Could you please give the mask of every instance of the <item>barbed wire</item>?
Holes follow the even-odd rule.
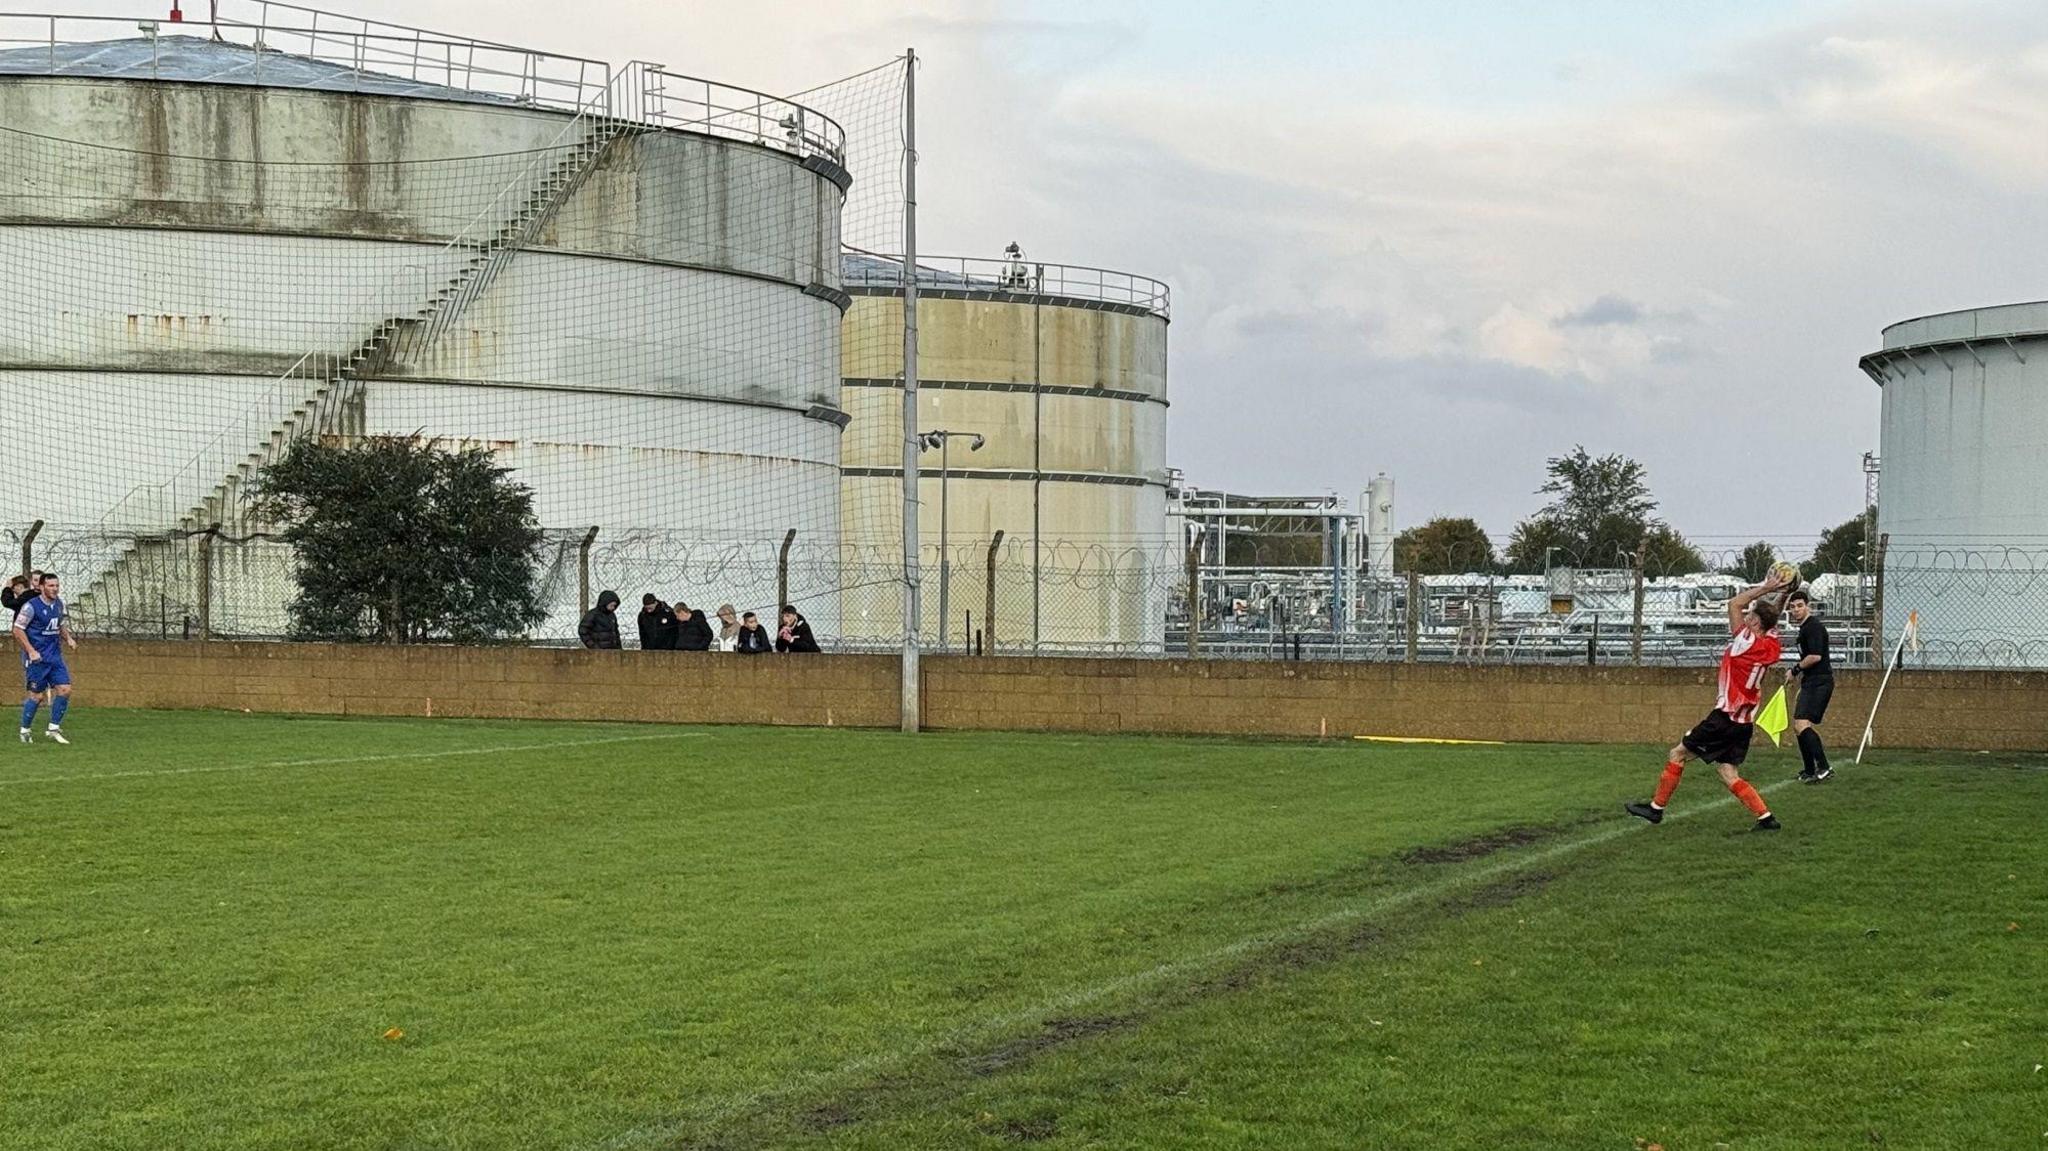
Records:
[[[1223,563],[1205,563],[1178,538],[1042,540],[1007,538],[924,546],[925,614],[916,629],[925,646],[957,651],[1503,663],[1702,664],[1726,641],[1726,600],[1751,580],[1756,556],[1738,548],[1703,552],[1684,572],[1577,566],[1578,556],[1556,556],[1546,572],[1369,571],[1323,563],[1295,548],[1250,538]],[[903,636],[901,555],[893,544],[855,542],[800,533],[703,535],[673,530],[572,527],[544,531],[534,569],[544,616],[523,642],[569,645],[581,616],[603,590],[619,593],[631,611],[644,593],[712,612],[721,603],[766,615],[784,603],[798,605],[830,651],[894,651]],[[277,535],[259,531],[136,531],[49,525],[0,528],[0,546],[39,569],[109,575],[65,589],[77,626],[88,635],[288,639],[297,591],[295,555]],[[1927,667],[2048,668],[2048,539],[1983,546],[1946,541],[1888,548],[1881,573],[1809,572],[1805,585],[1834,634],[1837,659],[1847,666],[1875,664],[1879,647],[1900,638],[1908,610],[1919,613],[1917,662]],[[942,581],[953,619],[937,617]]]

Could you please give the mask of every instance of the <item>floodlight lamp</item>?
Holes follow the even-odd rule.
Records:
[[[970,451],[979,451],[984,446],[986,441],[985,436],[979,434],[975,434],[972,439],[970,446]]]

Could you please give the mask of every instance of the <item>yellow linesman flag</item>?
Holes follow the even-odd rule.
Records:
[[[1757,726],[1771,737],[1774,746],[1781,746],[1781,737],[1789,725],[1788,707],[1785,687],[1781,685],[1756,719]]]

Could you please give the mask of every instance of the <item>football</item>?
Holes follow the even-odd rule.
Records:
[[[1797,564],[1787,561],[1780,561],[1772,566],[1772,572],[1779,577],[1782,582],[1796,587],[1800,581],[1800,570]]]

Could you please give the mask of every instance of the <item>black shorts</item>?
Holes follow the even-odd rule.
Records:
[[[1830,701],[1834,685],[1830,675],[1818,678],[1804,677],[1800,680],[1797,702],[1791,715],[1794,720],[1803,720],[1816,725],[1821,723]]]
[[[1705,762],[1738,766],[1744,762],[1749,748],[1754,728],[1753,724],[1735,722],[1724,710],[1716,709],[1686,733],[1681,742],[1684,747]]]

